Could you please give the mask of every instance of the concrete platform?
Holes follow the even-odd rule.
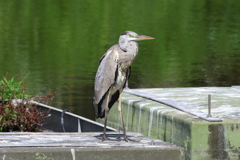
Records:
[[[136,89],[136,91],[154,95],[155,97],[171,99],[179,103],[190,106],[201,112],[208,113],[208,94],[211,94],[212,99],[211,102],[213,116],[222,120],[222,122],[210,122],[190,114],[160,103],[144,98],[125,93],[123,95],[123,114],[127,131],[134,131],[142,133],[145,135],[178,145],[185,149],[185,157],[187,160],[228,159],[239,159],[240,155],[240,90],[232,87],[200,87],[198,88],[167,88],[145,89]],[[108,125],[117,129],[119,125],[118,117],[117,104],[115,104],[110,111],[108,121]]]
[[[151,138],[144,136],[140,133],[128,132],[128,137],[129,135],[131,139],[140,140],[140,142],[111,141],[105,141],[103,142],[96,137],[102,136],[98,133],[51,133],[45,132],[47,133],[0,133],[0,158],[3,160],[31,160],[35,159],[54,160],[92,160],[97,159],[110,160],[140,160],[159,159],[184,160],[184,153],[183,148],[163,141]],[[114,132],[108,134],[111,138],[115,138],[119,135]]]

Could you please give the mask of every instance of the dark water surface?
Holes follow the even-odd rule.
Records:
[[[141,34],[148,35],[156,38],[155,40],[139,42],[139,54],[132,67],[132,73],[129,83],[130,88],[188,87],[203,86],[223,86],[240,85],[240,1],[203,0],[199,1],[193,0],[158,0],[154,1],[136,0],[109,1],[105,0],[97,1],[85,1],[45,0],[41,1],[31,0],[24,0],[12,1],[0,0],[0,76],[4,76],[8,71],[8,77],[20,77],[20,72],[24,75],[29,73],[27,84],[33,94],[41,95],[53,92],[58,92],[51,105],[61,109],[68,108],[72,112],[94,120],[94,109],[92,103],[94,77],[98,66],[98,60],[112,45],[117,43],[120,34],[128,29]]]

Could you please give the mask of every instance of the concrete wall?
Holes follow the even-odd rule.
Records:
[[[134,131],[142,133],[142,134],[168,142],[173,143],[179,146],[184,147],[185,151],[185,158],[188,159],[204,160],[209,159],[239,159],[240,155],[240,137],[239,139],[240,131],[240,118],[234,120],[226,119],[222,122],[209,122],[162,104],[142,98],[138,97],[125,93],[124,92],[122,101],[123,109],[123,114],[125,123],[125,127],[127,131]],[[119,125],[118,110],[118,103],[116,103],[110,111],[108,119],[108,126],[115,128],[119,128],[120,124]],[[103,119],[101,120],[97,120],[103,124]]]

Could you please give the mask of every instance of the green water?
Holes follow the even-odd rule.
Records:
[[[19,77],[21,72],[24,75],[29,73],[27,84],[33,94],[45,94],[53,92],[58,92],[51,105],[61,109],[68,108],[72,112],[89,118],[94,119],[94,112],[92,102],[94,77],[98,66],[98,60],[112,45],[117,43],[120,33],[129,30],[156,38],[155,40],[139,42],[139,54],[132,67],[132,73],[129,83],[130,88],[172,87],[218,86],[240,85],[240,1],[200,0],[158,0],[154,1],[136,0],[106,1],[108,0],[92,1],[74,0],[70,1],[60,0],[17,0],[0,0],[0,76],[4,76],[8,71],[8,77]]]

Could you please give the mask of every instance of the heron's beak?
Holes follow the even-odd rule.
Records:
[[[142,40],[146,40],[155,39],[155,38],[148,36],[143,35],[139,35],[136,37],[135,38],[136,41]]]

